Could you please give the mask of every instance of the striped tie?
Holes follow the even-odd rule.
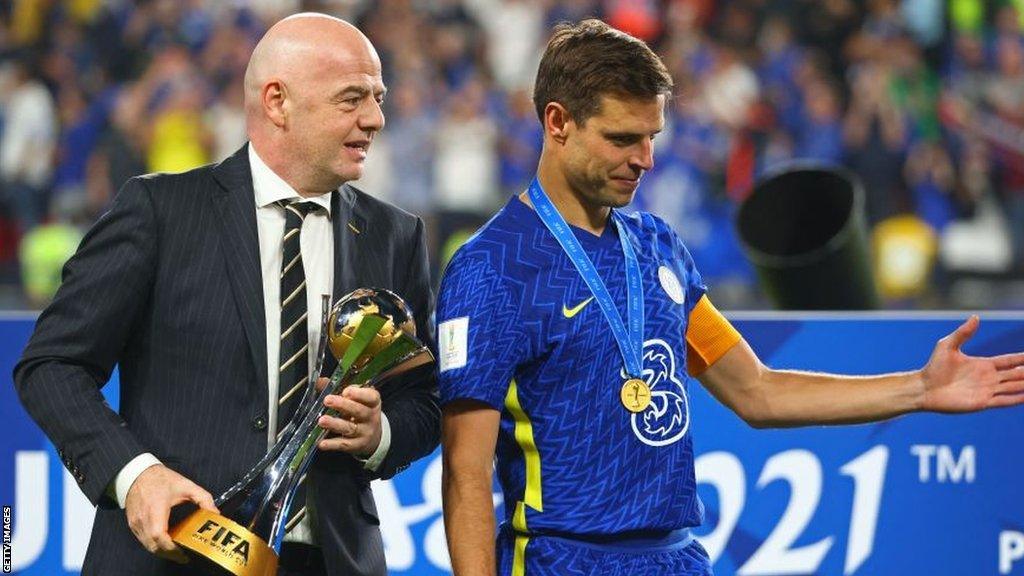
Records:
[[[301,226],[306,215],[319,207],[313,203],[291,203],[280,201],[286,220],[283,241],[283,254],[281,278],[280,361],[276,430],[279,441],[282,432],[294,416],[309,378],[306,281],[300,247]],[[305,489],[303,477],[295,494],[286,525],[286,530],[291,530],[305,514]]]

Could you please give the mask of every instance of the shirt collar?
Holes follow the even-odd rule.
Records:
[[[293,201],[305,201],[313,203],[325,209],[329,217],[331,213],[331,194],[324,194],[309,198],[303,198],[288,184],[269,167],[265,163],[256,152],[251,142],[248,147],[248,154],[254,189],[256,207],[262,208],[282,200]]]

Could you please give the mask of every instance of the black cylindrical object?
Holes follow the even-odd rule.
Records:
[[[779,308],[803,310],[852,310],[877,308],[879,303],[871,269],[864,211],[864,192],[861,184],[853,174],[841,169],[801,165],[770,175],[758,182],[753,192],[742,204],[737,215],[738,234],[745,253],[755,268],[767,294]]]

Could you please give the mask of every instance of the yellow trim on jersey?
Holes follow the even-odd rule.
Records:
[[[517,501],[515,507],[513,518],[513,527],[517,530],[526,531],[526,516],[525,503],[522,501]]]
[[[686,334],[688,371],[691,376],[698,376],[717,361],[730,349],[742,339],[741,335],[715,307],[708,297],[704,294],[695,306],[689,315]]]
[[[516,508],[513,518],[513,528],[521,532],[527,532],[525,506],[529,506],[538,511],[543,511],[541,485],[541,469],[540,458],[534,437],[532,424],[528,416],[522,408],[518,398],[518,391],[516,381],[511,380],[505,399],[505,407],[513,417],[515,423],[514,430],[514,436],[516,441],[523,453],[525,462],[525,475],[526,481],[523,501],[516,504]]]
[[[529,540],[529,536],[520,535],[516,535],[514,541],[514,552],[511,576],[525,576],[525,550]]]

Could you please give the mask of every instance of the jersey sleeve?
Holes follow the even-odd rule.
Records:
[[[741,335],[715,307],[707,294],[707,288],[691,256],[682,241],[673,232],[675,257],[681,268],[686,281],[685,291],[689,309],[688,313],[686,337],[687,347],[687,371],[692,376],[698,376],[719,359],[741,339]]]
[[[676,237],[677,250],[679,260],[681,261],[685,280],[686,301],[691,312],[706,295],[708,289],[689,252],[678,237]]]
[[[439,293],[437,311],[439,388],[442,406],[459,399],[477,400],[501,411],[509,384],[520,361],[525,340],[519,320],[519,309],[504,281],[487,261],[479,257],[457,254],[446,269]]]

